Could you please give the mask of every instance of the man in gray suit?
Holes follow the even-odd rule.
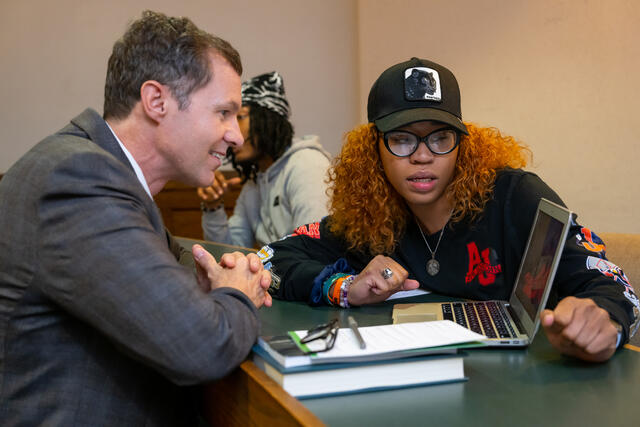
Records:
[[[210,185],[228,147],[244,143],[235,116],[241,104],[241,64],[238,52],[225,41],[200,30],[189,20],[146,11],[115,45],[109,62],[105,90],[104,118],[88,108],[66,127],[36,145],[10,168],[0,183],[0,421],[2,425],[112,426],[194,425],[198,399],[194,385],[225,376],[246,357],[258,333],[257,307],[272,304],[267,289],[271,279],[255,255],[225,254],[219,263],[198,244],[192,248],[197,272],[178,263],[185,255],[163,226],[160,214],[152,198],[170,180],[179,180],[194,186]]]

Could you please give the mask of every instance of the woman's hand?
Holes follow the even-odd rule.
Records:
[[[348,297],[348,301],[349,305],[362,305],[380,302],[385,300],[394,293],[403,290],[411,290],[419,288],[419,284],[416,280],[408,279],[408,272],[399,264],[391,258],[382,255],[378,255],[369,262],[369,263],[361,273],[359,273],[349,288]]]

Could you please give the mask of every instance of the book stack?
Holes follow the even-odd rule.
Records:
[[[290,394],[300,399],[332,395],[444,383],[465,380],[463,365],[463,354],[459,349],[482,346],[484,337],[447,320],[363,327],[358,329],[367,346],[363,350],[349,328],[338,329],[334,347],[328,351],[308,354],[309,346],[300,343],[300,339],[306,335],[308,331],[289,331],[285,336],[261,337],[253,348],[253,362]]]

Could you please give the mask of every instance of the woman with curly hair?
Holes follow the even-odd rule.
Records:
[[[448,69],[430,61],[414,58],[386,70],[374,84],[369,94],[368,111],[369,122],[347,133],[341,153],[334,162],[329,175],[330,215],[320,222],[299,227],[292,236],[264,247],[260,254],[273,279],[270,291],[275,297],[345,307],[382,302],[397,291],[421,288],[443,295],[480,300],[508,300],[514,283],[539,201],[542,197],[561,205],[563,200],[535,174],[522,170],[530,156],[529,148],[497,130],[463,122],[460,109],[460,94],[456,79]],[[556,276],[550,305],[555,307],[542,313],[542,323],[551,343],[562,352],[587,360],[600,361],[608,359],[635,329],[630,326],[637,323],[638,300],[622,271],[609,261],[610,269],[601,272],[590,260],[604,258],[604,251],[584,242],[603,243],[595,234],[577,224],[573,219]]]

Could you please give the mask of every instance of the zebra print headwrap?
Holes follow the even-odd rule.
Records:
[[[286,118],[290,117],[290,109],[289,104],[285,96],[285,92],[282,78],[278,72],[274,71],[268,73],[262,74],[252,78],[242,83],[242,104],[253,103],[266,108]]]

